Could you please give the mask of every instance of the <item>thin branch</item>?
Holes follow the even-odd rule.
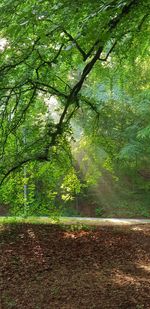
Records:
[[[28,81],[30,81],[28,82],[35,86],[36,84],[37,89],[38,89],[45,92],[44,88],[41,87],[44,87],[51,90],[53,95],[55,95],[66,98],[68,97],[66,94],[60,91],[54,87],[51,86],[42,82],[37,81],[39,80],[35,81],[29,79]]]
[[[75,106],[73,110],[67,118],[66,123],[69,123],[70,119],[72,119],[73,116],[79,108],[79,106]]]
[[[16,123],[11,127],[10,128],[8,131],[6,138],[8,138],[9,134],[10,134],[15,131],[23,120],[23,118],[25,115],[30,106],[33,101],[35,97],[37,88],[35,87],[33,90],[33,92],[30,98],[28,103],[24,108],[22,111],[20,116],[18,120],[14,122]]]
[[[56,75],[56,79],[57,77],[64,85],[65,83],[66,88],[69,87],[67,88],[71,89],[70,85],[67,83],[60,77]]]
[[[40,53],[38,49],[37,52],[39,56],[39,57],[42,61],[42,62],[39,66],[38,68],[42,66],[44,64],[46,64],[51,67],[52,64],[55,63],[61,52],[64,45],[65,44],[61,44],[61,45],[58,51],[52,60],[46,61],[48,60],[43,59],[43,58]]]
[[[23,63],[29,58],[33,51],[36,45],[40,39],[41,38],[37,38],[37,39],[34,43],[32,47],[30,52],[22,59],[15,63],[9,64],[3,65],[5,66],[0,67],[0,73],[7,71],[5,72],[7,72],[12,69],[15,68]]]
[[[72,41],[76,46],[78,50],[81,54],[83,58],[84,62],[87,58],[87,56],[83,49],[81,47],[78,43],[76,39],[72,37],[73,36],[69,33],[64,29],[63,28],[63,32],[66,34],[70,41]]]
[[[5,180],[11,173],[20,168],[25,164],[29,162],[39,161],[40,162],[45,161],[49,161],[47,157],[46,158],[45,154],[41,155],[34,155],[34,157],[31,157],[24,159],[23,160],[18,162],[17,164],[12,167],[5,173],[0,182],[0,186],[2,185]]]
[[[122,13],[117,14],[119,15],[117,16],[110,21],[108,25],[109,27],[109,31],[111,32],[116,28],[118,24],[124,16],[128,15],[130,12],[132,8],[132,7],[136,6],[139,2],[139,0],[131,0],[129,4],[125,4],[121,12]]]
[[[86,56],[84,60],[87,60],[91,55],[97,45],[99,44],[100,40],[96,40],[96,41],[90,49],[88,53],[87,52]]]
[[[149,15],[150,14],[145,14],[142,19],[140,23],[137,28],[138,28],[138,31],[141,31],[141,29],[145,21]]]
[[[90,106],[91,109],[98,115],[99,115],[99,110],[98,112],[97,106],[90,101],[85,98],[81,97],[81,101],[82,100],[89,106]]]
[[[5,174],[0,182],[0,185],[2,185],[4,181],[12,172],[16,170],[20,167],[29,162],[32,161],[32,158],[28,158],[20,162],[16,165],[9,169]]]
[[[107,61],[108,58],[111,53],[115,47],[117,43],[117,41],[115,41],[110,49],[107,54],[105,58],[99,58],[100,61]]]

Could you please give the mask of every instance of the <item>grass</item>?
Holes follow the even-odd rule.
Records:
[[[47,217],[33,217],[35,216],[25,218],[23,217],[7,216],[5,217],[0,217],[0,224],[14,224],[23,223],[40,224],[54,224],[60,221],[58,220],[60,219],[55,220],[51,218]]]
[[[102,221],[98,220],[101,218],[95,218],[91,220],[88,217],[88,220],[84,219],[85,218],[59,217],[55,219],[54,219],[50,217],[37,217],[33,216],[25,218],[23,217],[8,216],[6,217],[0,217],[0,223],[1,225],[10,224],[26,223],[27,224],[58,224],[62,226],[62,227],[68,225],[74,230],[81,230],[79,229],[88,230],[91,226],[108,225],[114,225],[121,224],[119,225],[129,224],[133,224],[133,222],[132,221],[128,222],[125,218],[124,221],[116,221],[110,218],[108,218],[104,221]],[[147,220],[149,224],[150,220]]]

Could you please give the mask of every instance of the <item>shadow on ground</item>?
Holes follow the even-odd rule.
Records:
[[[13,224],[11,225],[1,225],[1,236],[2,252],[1,256],[2,290],[2,309],[22,309],[26,308],[31,309],[93,309],[91,308],[100,309],[112,308],[121,309],[148,309],[150,302],[150,251],[149,247],[150,239],[150,225],[118,227],[102,226],[96,229],[87,231],[69,231],[69,227],[63,228],[51,225]]]

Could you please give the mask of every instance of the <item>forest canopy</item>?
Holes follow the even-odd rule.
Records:
[[[72,144],[80,141],[84,143],[86,137],[96,147],[101,147],[113,162],[132,167],[138,160],[141,172],[150,160],[150,129],[149,88],[150,78],[149,63],[150,47],[149,43],[150,25],[149,20],[150,4],[148,0],[125,0],[83,1],[79,0],[73,1],[66,0],[60,1],[43,1],[39,0],[35,1],[2,0],[0,6],[0,112],[0,155],[1,183],[11,178],[12,173],[29,164],[30,173],[42,173],[49,166],[53,183],[58,183],[58,178],[64,180],[64,174],[73,175],[77,186],[76,192],[80,191],[72,153]],[[51,194],[55,194],[52,187]]]

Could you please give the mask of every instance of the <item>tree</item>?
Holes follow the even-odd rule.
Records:
[[[79,0],[74,3],[68,0],[62,2],[54,0],[49,3],[49,1],[7,1],[3,0],[0,5],[1,21],[1,35],[3,46],[0,55],[0,68],[1,78],[0,82],[1,116],[1,181],[22,165],[32,161],[42,162],[52,160],[55,146],[62,148],[61,140],[66,143],[71,133],[70,122],[84,106],[96,113],[100,113],[94,100],[90,100],[86,92],[86,84],[90,79],[99,78],[98,71],[101,71],[102,64],[106,64],[106,73],[110,65],[109,60],[112,54],[129,56],[131,49],[134,60],[138,57],[137,50],[135,56],[132,50],[132,41],[138,46],[142,35],[148,25],[148,17],[149,1],[137,0],[123,1],[94,1],[94,3]],[[26,145],[23,145],[22,131],[24,127],[28,127],[29,132]],[[50,111],[54,105],[53,100],[57,100],[57,118]],[[145,50],[149,39],[147,31],[142,41]],[[38,121],[39,114],[44,118],[42,125]]]

